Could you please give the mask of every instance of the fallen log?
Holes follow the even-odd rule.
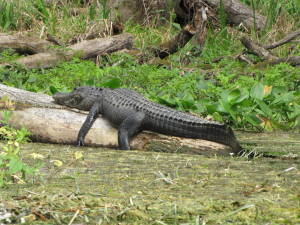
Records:
[[[54,51],[44,52],[32,55],[18,59],[14,62],[21,64],[29,69],[38,68],[48,68],[52,67],[56,65],[62,61],[67,61],[71,60],[74,56],[79,56],[83,59],[86,59],[96,57],[96,56],[110,53],[121,50],[126,48],[129,49],[133,46],[133,36],[129,34],[121,34],[115,36],[90,40],[83,41],[79,43],[72,45],[67,48]],[[4,64],[0,64],[0,66],[9,66],[10,64],[6,63]]]
[[[10,35],[2,33],[0,33],[0,51],[1,51],[8,48],[13,49],[17,52],[21,54],[34,54],[43,52],[48,51],[50,47],[54,46],[51,42],[44,40],[36,38],[30,37],[26,37],[14,35]]]
[[[10,87],[0,84],[0,109],[5,110],[11,110],[11,116],[9,121],[9,125],[18,128],[24,126],[32,133],[32,140],[41,142],[67,144],[73,144],[76,142],[77,134],[88,113],[54,104],[52,97],[44,94],[34,93]],[[131,142],[132,149],[139,149],[149,151],[171,152],[210,155],[229,155],[231,149],[224,145],[208,141],[195,139],[183,138],[168,136],[150,132],[140,132]],[[117,148],[117,130],[111,126],[109,122],[103,118],[99,117],[96,121],[86,137],[86,146],[99,146]],[[0,119],[3,119],[1,112]]]
[[[180,23],[182,30],[170,40],[163,43],[158,47],[149,49],[154,56],[162,59],[176,52],[185,46],[194,35],[200,49],[204,46],[205,41],[208,28],[208,24],[213,25],[213,27],[218,27],[220,22],[217,19],[218,8],[223,7],[226,14],[227,23],[236,25],[250,31],[253,27],[257,30],[261,30],[266,24],[266,18],[258,13],[254,13],[251,8],[237,0],[202,0],[198,1],[192,0],[177,0],[175,4],[176,22]],[[145,55],[142,55],[139,61],[144,62]]]

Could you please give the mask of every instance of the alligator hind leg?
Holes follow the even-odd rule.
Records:
[[[129,139],[134,135],[141,130],[141,125],[145,117],[145,114],[141,112],[138,112],[129,116],[123,121],[119,127],[118,132],[118,137],[119,149],[124,150],[129,150],[130,148],[129,143]]]

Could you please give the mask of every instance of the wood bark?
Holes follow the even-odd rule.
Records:
[[[205,0],[207,3],[213,7],[219,7],[221,3],[222,5],[223,3],[224,7],[227,17],[229,25],[230,24],[246,28],[248,30],[254,29],[258,30],[262,30],[265,27],[266,23],[266,17],[258,13],[253,11],[254,10],[250,7],[246,5],[239,0]]]
[[[290,56],[282,58],[279,57],[274,55],[268,50],[264,47],[252,41],[251,39],[246,37],[242,37],[241,40],[242,44],[246,47],[248,51],[260,57],[264,60],[267,61],[265,62],[272,65],[277,64],[283,62],[288,63],[293,66],[299,66],[300,64],[300,56]],[[283,41],[280,43],[283,44],[287,42]],[[280,45],[276,44],[278,48],[278,46]],[[275,46],[273,45],[274,46],[270,48],[272,48]]]
[[[21,54],[34,54],[43,52],[48,51],[50,47],[54,46],[51,42],[44,40],[36,38],[30,37],[25,37],[14,35],[10,35],[2,33],[0,33],[0,51],[4,49],[10,48]]]
[[[56,65],[62,61],[67,61],[71,60],[74,56],[79,56],[83,59],[87,59],[101,55],[110,53],[121,50],[126,48],[130,49],[133,44],[133,39],[132,35],[128,34],[122,34],[111,37],[88,40],[72,45],[65,49],[61,49],[56,51],[37,53],[39,54],[32,55],[18,59],[14,62],[21,64],[29,69],[38,68],[48,68],[52,67]],[[10,64],[0,64],[0,66],[7,66]]]
[[[170,55],[175,53],[186,45],[194,35],[194,33],[195,32],[191,31],[190,26],[187,25],[184,29],[183,29],[172,39],[160,45],[159,48],[153,48],[151,51],[154,53],[155,57],[158,57],[162,59]]]
[[[268,49],[273,49],[278,47],[291,41],[300,36],[300,29],[297,30],[289,34],[282,39],[271,44],[263,46],[265,47],[263,48],[270,50]]]
[[[261,30],[265,27],[266,23],[266,18],[258,13],[253,11],[250,7],[244,4],[238,0],[199,0],[201,1],[195,0],[177,0],[175,7],[175,12],[177,16],[177,21],[181,23],[183,26],[190,22],[194,18],[195,10],[195,6],[200,4],[207,5],[216,10],[223,4],[224,10],[226,14],[228,23],[237,26],[244,28],[247,30],[254,29]]]
[[[208,19],[212,19],[212,14],[214,15],[213,13],[208,11],[203,5],[196,5],[194,11],[196,11],[195,15],[192,21],[189,23],[170,40],[166,42],[161,44],[158,48],[153,48],[149,50],[154,53],[154,56],[159,57],[162,59],[170,55],[175,53],[182,48],[195,36],[198,44],[200,48],[204,45],[208,28],[207,29]]]
[[[251,8],[237,0],[203,0],[199,1],[193,0],[177,0],[175,6],[175,12],[177,16],[175,21],[181,24],[183,28],[181,31],[170,40],[162,44],[157,48],[149,49],[157,57],[164,58],[184,47],[189,40],[194,36],[200,48],[204,45],[208,28],[208,23],[213,24],[213,27],[220,23],[217,20],[217,14],[218,8],[223,7],[226,14],[228,23],[240,26],[249,29],[256,28],[254,29],[261,30],[265,26],[266,18],[258,14],[255,14]]]
[[[34,93],[10,87],[0,84],[0,92],[1,102],[0,107],[3,110],[11,110],[11,116],[9,121],[9,125],[19,128],[24,126],[31,132],[33,140],[42,142],[72,144],[76,143],[77,134],[88,113],[54,104],[52,97],[44,94]],[[131,142],[132,149],[142,149],[148,151],[175,152],[180,153],[203,154],[212,155],[216,154],[227,155],[232,151],[229,147],[216,143],[208,141],[195,139],[172,137],[150,132],[140,132]],[[103,118],[99,117],[91,129],[86,137],[86,146],[92,146],[117,147],[117,130],[111,126],[109,122]],[[2,115],[0,112],[0,120]]]

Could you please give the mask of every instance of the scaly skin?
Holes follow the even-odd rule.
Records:
[[[231,128],[223,124],[213,121],[209,121],[199,117],[186,113],[155,103],[149,101],[141,95],[134,91],[122,88],[115,89],[88,87],[77,87],[70,93],[56,93],[53,97],[56,103],[70,107],[82,110],[90,111],[86,120],[80,130],[78,135],[77,144],[80,146],[84,144],[84,138],[99,114],[106,118],[116,127],[118,127],[118,139],[120,149],[130,149],[129,140],[134,135],[142,130],[148,130],[168,135],[191,138],[203,139],[227,145],[231,147],[234,153],[238,154],[242,150]]]

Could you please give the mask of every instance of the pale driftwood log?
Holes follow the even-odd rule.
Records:
[[[87,113],[54,104],[51,96],[26,91],[10,87],[0,84],[0,98],[2,98],[0,106],[3,110],[11,109],[12,114],[9,123],[12,126],[19,128],[23,126],[27,128],[32,134],[32,139],[41,142],[72,144],[76,142],[77,135],[80,128],[86,117]],[[173,152],[182,153],[201,154],[212,155],[216,154],[223,155],[229,155],[231,149],[229,147],[216,143],[203,140],[183,138],[174,137],[148,132],[142,132],[135,137],[131,142],[131,148],[149,151]],[[92,146],[117,147],[117,130],[111,126],[109,122],[103,118],[99,117],[91,129],[86,138],[86,146]],[[10,99],[11,103],[6,99]],[[0,120],[2,116],[0,112]]]
[[[26,37],[14,35],[4,34],[6,33],[0,33],[0,51],[4,49],[10,48],[21,54],[34,54],[44,52],[48,50],[50,50],[48,49],[54,45],[51,42],[44,40],[36,38],[30,37]]]
[[[71,60],[74,56],[79,56],[83,59],[86,59],[98,56],[99,55],[107,54],[127,48],[131,48],[133,44],[133,36],[129,34],[122,34],[115,36],[90,40],[85,41],[72,45],[65,49],[61,49],[57,51],[45,52],[40,53],[21,58],[16,60],[15,62],[24,65],[27,69],[40,68],[48,68],[52,67],[56,65],[62,61],[67,61]],[[0,65],[5,66],[10,65],[6,63],[7,64],[0,64]]]

